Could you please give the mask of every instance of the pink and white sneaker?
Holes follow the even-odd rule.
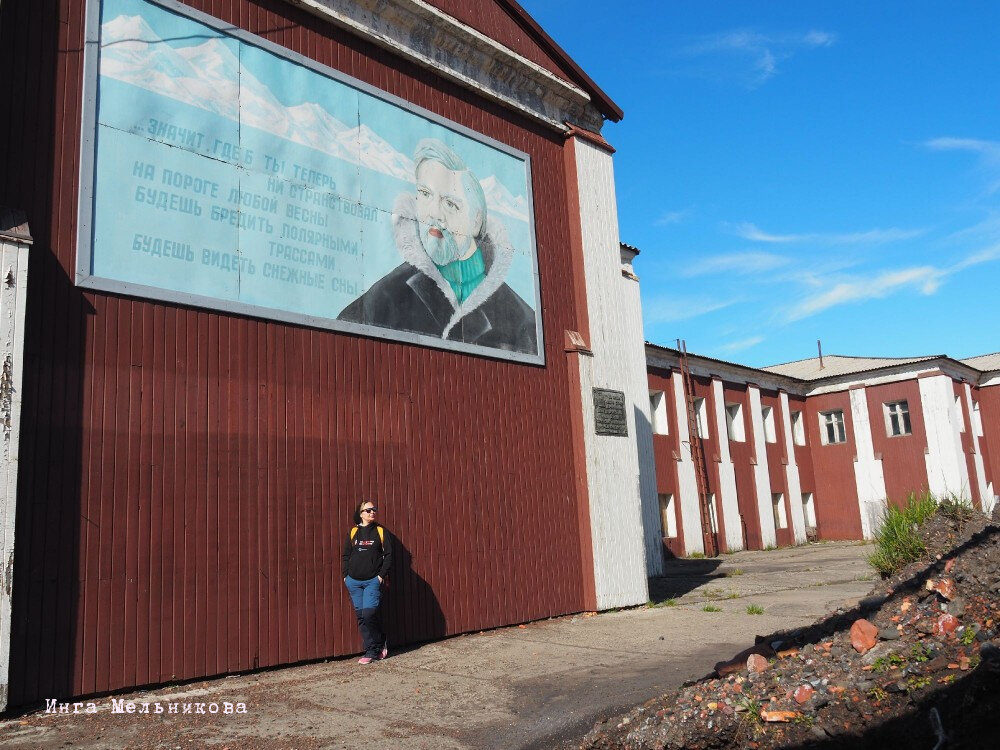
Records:
[[[362,656],[357,662],[362,665],[367,665],[373,662],[374,660],[373,658],[366,656]]]
[[[382,650],[379,658],[385,660],[388,656],[388,651],[387,646],[384,646]]]

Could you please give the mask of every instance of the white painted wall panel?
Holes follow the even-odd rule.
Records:
[[[27,289],[28,245],[0,239],[0,712],[7,706],[11,628],[11,605],[14,553],[17,481],[19,461],[19,442],[23,361],[25,297]]]
[[[762,413],[760,391],[757,386],[750,385],[748,389],[751,423],[756,461],[754,472],[762,545],[765,547],[776,546],[777,542],[774,521],[768,463]]]
[[[863,538],[871,539],[878,530],[886,507],[886,491],[882,461],[875,458],[871,426],[865,387],[849,391],[856,453],[854,466]]]
[[[724,392],[721,380],[714,378],[712,382],[716,427],[718,437],[720,460],[719,469],[720,481],[719,486],[725,531],[727,550],[734,551],[743,549],[742,524],[739,511],[735,470],[730,451]]]
[[[643,521],[642,487],[637,438],[650,441],[647,384],[637,294],[624,296],[612,158],[608,152],[577,138],[575,148],[591,348],[594,357],[580,357],[585,444],[598,609],[639,604],[648,601],[647,550]],[[594,429],[592,387],[620,390],[626,394],[628,437],[598,436]],[[652,517],[656,516],[655,482],[652,486]],[[645,425],[640,434],[636,422],[636,414]]]
[[[927,452],[925,456],[929,491],[937,497],[952,495],[969,498],[969,486],[968,468],[963,456],[958,421],[960,415],[956,414],[952,379],[944,374],[919,379],[921,403],[927,437]]]

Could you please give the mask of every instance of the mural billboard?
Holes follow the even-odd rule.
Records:
[[[77,284],[83,286],[527,362],[544,361],[529,159],[524,154],[171,0],[91,0],[82,178]]]

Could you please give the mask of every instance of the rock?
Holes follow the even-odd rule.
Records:
[[[954,598],[957,594],[955,582],[949,578],[942,578],[934,583],[933,590],[939,594],[943,598],[947,600],[955,599]]]
[[[761,673],[767,670],[769,665],[766,658],[759,654],[750,654],[747,659],[746,666],[749,673]]]
[[[914,625],[917,632],[927,635],[934,633],[936,625],[933,620],[926,618],[922,618]]]
[[[787,711],[775,710],[771,711],[767,710],[762,710],[760,715],[762,720],[769,723],[782,722],[788,722],[798,717],[800,714],[794,711]]]
[[[943,614],[936,621],[934,629],[935,634],[942,635],[946,635],[952,633],[960,624],[958,619],[954,616],[950,614]]]
[[[896,640],[900,638],[900,632],[894,627],[889,626],[879,631],[878,636],[881,640]]]
[[[793,697],[796,703],[800,705],[809,701],[813,696],[815,692],[814,688],[810,685],[801,685],[796,688],[793,694]]]
[[[885,596],[876,595],[863,598],[858,604],[858,607],[863,611],[868,611],[877,609],[883,605],[888,598]]]
[[[752,654],[758,654],[770,659],[776,655],[768,644],[761,642],[752,647],[740,652],[731,659],[727,661],[716,663],[715,668],[716,674],[720,677],[724,677],[742,671],[746,666],[748,656]]]
[[[855,621],[851,627],[850,632],[851,644],[857,652],[864,654],[869,650],[877,643],[878,629],[868,621],[862,618]]]
[[[955,597],[948,605],[948,610],[949,612],[958,616],[964,613],[966,605],[964,598],[960,597]]]

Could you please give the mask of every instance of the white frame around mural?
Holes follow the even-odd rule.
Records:
[[[92,275],[95,166],[101,12],[102,0],[87,0],[84,58],[83,111],[81,138],[79,208],[75,282],[78,287],[157,300],[189,306],[290,323],[528,364],[545,365],[542,311],[530,155],[290,50],[174,0],[144,0],[211,27],[238,40],[255,46],[408,111],[523,161],[525,166],[532,269],[536,280],[534,305],[536,326],[537,355],[443,339],[439,337],[307,315],[199,295],[169,290]]]

